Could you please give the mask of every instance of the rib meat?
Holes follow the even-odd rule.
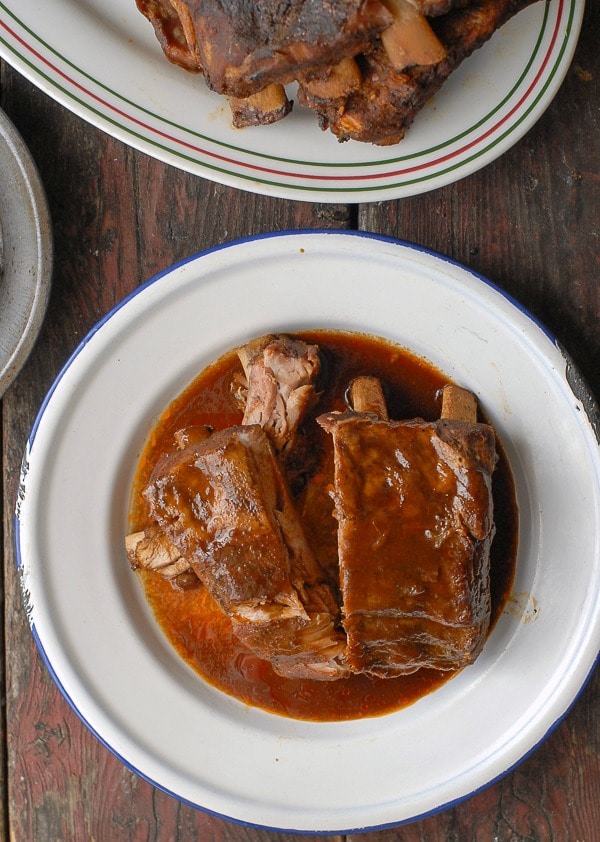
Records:
[[[465,7],[471,4],[473,0],[409,0],[416,10],[428,17],[439,16],[447,13],[454,8],[458,8]]]
[[[140,11],[150,20],[166,57],[186,70],[203,74],[210,88],[228,97],[234,126],[262,125],[278,121],[290,113],[293,104],[283,86],[298,81],[298,102],[316,112],[322,129],[329,129],[342,141],[350,139],[384,145],[399,143],[417,114],[463,60],[484,43],[508,19],[535,0],[341,0],[135,0]]]
[[[273,449],[264,430],[257,425],[231,427],[160,459],[144,492],[151,516],[162,533],[185,559],[232,622],[234,631],[257,655],[270,661],[279,673],[288,677],[338,678],[347,672],[340,659],[344,651],[344,637],[336,628],[338,608],[332,589],[316,562],[307,543]]]
[[[203,72],[210,87],[217,92],[236,97],[248,97],[271,83],[287,83],[320,67],[331,65],[343,57],[368,50],[376,34],[390,23],[391,17],[383,4],[377,0],[136,0],[139,10],[152,22],[159,40],[167,57],[185,68]]]
[[[239,348],[238,353],[245,375],[240,394],[244,407],[243,424],[258,424],[264,428],[278,451],[289,449],[293,445],[299,425],[316,398],[315,384],[320,370],[319,349],[315,346],[285,335],[268,335]]]
[[[198,41],[188,2],[184,0],[136,0],[136,4],[141,13],[152,23],[156,36],[166,57],[172,62],[191,72],[202,72],[202,67]]]
[[[156,528],[150,528],[127,535],[125,541],[127,557],[133,570],[140,569],[153,571],[158,573],[177,587],[182,590],[194,587],[198,584],[198,579],[187,560],[183,558],[178,550],[162,532]]]
[[[489,552],[494,532],[491,479],[496,460],[494,433],[488,425],[450,419],[429,423],[417,420],[403,422],[383,420],[371,412],[328,413],[316,419],[333,437],[335,476],[335,512],[338,523],[338,541],[343,621],[348,640],[347,660],[352,671],[385,677],[411,673],[423,667],[452,671],[473,662],[482,647],[490,621]]]
[[[243,425],[259,424],[265,431],[273,444],[282,455],[288,481],[298,485],[294,444],[299,426],[306,412],[316,399],[315,384],[320,368],[320,361],[317,347],[285,335],[268,335],[240,347],[238,353],[245,374],[231,385],[244,411]],[[164,534],[152,528],[126,536],[126,547],[128,558],[133,569],[151,570],[159,573],[178,587],[191,587],[196,577],[186,560]],[[210,437],[213,431],[210,427],[186,427],[176,432],[174,438],[176,448],[181,451],[192,445],[198,445]],[[301,461],[306,472],[306,460]]]
[[[520,10],[531,4],[535,0],[484,0],[464,8],[457,8],[446,14],[428,19],[431,27],[446,51],[446,56],[439,63],[396,69],[380,40],[372,50],[357,57],[362,77],[361,87],[345,96],[329,99],[315,95],[306,85],[300,84],[298,91],[298,102],[316,112],[322,129],[330,129],[342,142],[350,139],[382,145],[396,144],[402,139],[418,113],[464,59],[490,39],[494,32]]]

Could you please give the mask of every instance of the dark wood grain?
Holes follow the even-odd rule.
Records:
[[[178,260],[204,249],[246,235],[289,228],[356,227],[405,239],[441,251],[467,264],[513,295],[558,336],[596,394],[600,394],[600,329],[599,162],[600,113],[598,96],[600,3],[595,0],[587,5],[584,31],[572,66],[556,99],[536,126],[509,152],[483,170],[451,186],[409,199],[356,206],[315,204],[267,198],[210,183],[164,165],[130,149],[68,113],[3,64],[1,80],[2,105],[21,132],[38,165],[49,199],[55,238],[55,269],[49,310],[38,341],[27,364],[2,401],[5,684],[1,782],[4,790],[0,816],[0,835],[15,840],[91,840],[183,842],[286,842],[311,838],[244,827],[183,805],[127,770],[79,721],[51,680],[31,636],[22,603],[13,550],[13,515],[20,464],[28,432],[49,385],[91,326],[139,284]],[[570,712],[541,746],[504,778],[460,804],[399,828],[355,835],[356,842],[515,842],[555,840],[595,842],[600,836],[600,676],[597,670]]]

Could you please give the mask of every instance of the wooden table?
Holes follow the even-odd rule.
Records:
[[[2,64],[1,105],[21,132],[37,163],[48,195],[55,236],[55,266],[51,302],[39,340],[25,367],[2,400],[4,539],[4,651],[0,837],[16,840],[92,840],[114,842],[129,840],[269,842],[308,838],[244,827],[197,811],[160,792],[128,770],[87,731],[56,689],[37,653],[22,606],[13,548],[13,515],[21,457],[30,427],[47,389],[73,349],[93,324],[137,285],[181,258],[234,238],[274,230],[315,227],[359,229],[399,237],[445,253],[494,281],[542,320],[567,348],[594,393],[600,396],[600,101],[599,0],[589,0],[580,44],[564,84],[547,112],[525,138],[495,163],[453,185],[415,198],[360,205],[324,205],[267,198],[210,183],[159,163],[96,130],[42,94],[8,66]],[[481,841],[551,840],[600,840],[600,674],[597,669],[570,712],[541,746],[505,778],[453,808],[400,828],[356,835],[360,842],[435,840]]]

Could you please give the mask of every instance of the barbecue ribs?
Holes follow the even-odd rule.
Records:
[[[144,493],[155,525],[187,562],[233,624],[234,633],[258,656],[270,661],[277,672],[287,677],[338,678],[347,672],[340,659],[344,649],[344,637],[336,628],[338,605],[330,585],[314,559],[303,532],[272,445],[263,429],[256,424],[229,428],[159,459]]]
[[[293,105],[284,86],[297,82],[297,102],[315,112],[322,129],[329,129],[341,141],[352,139],[386,146],[400,141],[417,114],[463,60],[488,40],[503,23],[534,0],[340,0],[143,0],[135,0],[140,11],[150,20],[166,57],[186,70],[203,74],[210,88],[228,97],[235,127],[273,123],[289,115]]]
[[[335,468],[335,511],[338,522],[338,543],[343,621],[348,640],[347,660],[351,670],[385,678],[410,673],[427,666],[439,670],[455,670],[473,662],[483,645],[490,621],[489,551],[494,532],[491,489],[491,476],[497,458],[493,431],[488,425],[446,418],[430,424],[417,420],[401,422],[383,420],[373,409],[381,405],[381,400],[364,404],[366,411],[324,414],[317,420],[333,437]]]
[[[391,15],[379,0],[235,0],[136,0],[139,10],[152,22],[159,40],[168,58],[186,69],[203,72],[210,88],[227,96],[246,97],[273,83],[287,83],[320,67],[330,65],[342,56],[368,50],[377,34],[391,22]]]
[[[288,677],[337,678],[348,673],[340,658],[344,650],[344,637],[336,627],[340,615],[337,601],[325,572],[318,567],[302,531],[277,452],[289,453],[304,415],[315,398],[315,383],[320,367],[318,348],[284,335],[268,335],[237,349],[245,373],[234,384],[244,411],[243,423],[216,433],[205,427],[187,428],[176,433],[177,451],[161,457],[144,492],[154,526],[126,537],[127,554],[132,567],[154,570],[180,587],[190,587],[199,579],[232,622],[235,634],[256,654],[271,662],[277,672]]]
[[[491,479],[497,459],[493,429],[478,421],[474,395],[453,385],[444,389],[441,418],[436,422],[390,420],[381,384],[376,378],[360,376],[348,388],[351,410],[318,415],[317,423],[331,435],[338,564],[335,571],[323,569],[312,553],[294,504],[283,456],[296,448],[297,427],[315,398],[315,383],[319,370],[319,348],[292,337],[268,335],[237,349],[244,371],[237,387],[245,408],[244,423],[216,432],[209,427],[190,427],[175,434],[177,449],[159,458],[144,491],[150,526],[125,538],[130,565],[154,571],[183,589],[201,581],[230,620],[236,637],[284,677],[335,680],[352,672],[387,678],[412,673],[424,667],[445,671],[459,669],[474,661],[483,645],[490,623],[489,554],[494,531]]]
[[[453,72],[466,58],[490,39],[494,32],[514,15],[535,0],[486,0],[463,8],[458,8],[444,15],[430,19],[430,25],[446,52],[445,57],[435,64],[418,64],[402,68],[395,68],[381,40],[370,52],[358,56],[357,62],[361,73],[362,83],[359,88],[339,97],[328,98],[315,95],[307,85],[300,84],[298,91],[298,102],[316,112],[322,130],[329,129],[340,141],[353,140],[382,145],[392,145],[401,141],[417,115]]]

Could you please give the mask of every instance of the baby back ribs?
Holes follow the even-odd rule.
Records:
[[[140,11],[150,20],[166,57],[186,70],[203,74],[210,88],[228,97],[235,127],[261,125],[279,121],[293,108],[284,86],[298,81],[297,102],[315,111],[322,129],[329,129],[342,141],[350,139],[382,145],[399,143],[417,114],[463,60],[484,43],[508,19],[535,0],[327,0],[135,0]]]
[[[496,460],[494,433],[488,425],[446,418],[432,423],[386,421],[370,410],[320,415],[318,422],[333,436],[335,480],[335,512],[338,523],[338,541],[343,621],[348,639],[347,659],[351,670],[385,678],[410,673],[427,666],[439,670],[455,670],[472,662],[482,649],[490,618],[489,551],[494,532],[491,479]]]
[[[317,68],[333,64],[345,56],[368,50],[376,34],[390,24],[391,16],[379,0],[243,0],[136,0],[139,10],[151,21],[167,57],[187,69],[204,72],[208,85],[217,92],[236,97],[247,97],[274,83],[285,84]]]
[[[260,424],[282,458],[288,481],[297,483],[294,445],[299,427],[308,409],[316,400],[315,384],[320,370],[319,351],[317,347],[286,335],[267,335],[238,347],[238,356],[243,366],[243,375],[235,375],[232,389],[243,413],[242,425]],[[126,536],[126,551],[132,568],[156,571],[179,588],[190,588],[198,581],[190,565],[164,533],[153,526]],[[211,436],[213,428],[195,426],[176,431],[173,441],[178,451],[203,442]]]
[[[419,112],[464,60],[491,38],[494,33],[517,12],[531,4],[535,0],[483,0],[463,8],[458,7],[445,14],[429,19],[429,24],[445,50],[445,57],[433,64],[418,64],[406,67],[395,67],[382,41],[378,42],[372,50],[356,57],[362,78],[360,87],[343,96],[332,98],[315,95],[310,85],[300,84],[298,91],[298,103],[316,111],[322,130],[328,129],[342,141],[350,139],[382,145],[396,144],[401,140]]]
[[[232,622],[234,633],[257,655],[271,662],[276,671],[287,677],[338,678],[347,672],[340,659],[346,645],[342,633],[336,629],[338,609],[336,600],[307,543],[271,443],[260,425],[234,426],[159,459],[145,492],[153,521],[179,553],[185,559]]]

